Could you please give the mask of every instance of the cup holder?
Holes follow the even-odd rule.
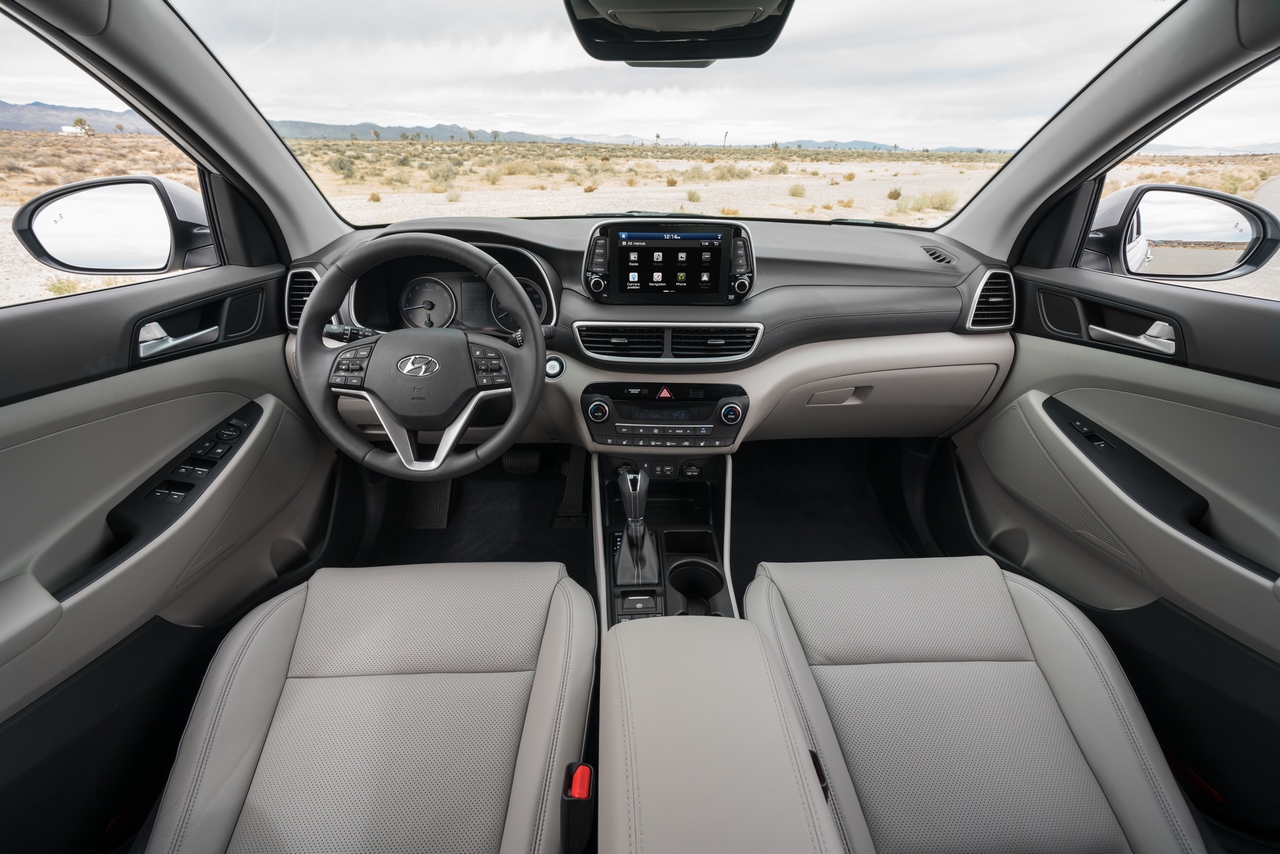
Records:
[[[668,576],[668,581],[672,589],[686,598],[686,608],[680,612],[694,615],[706,615],[710,613],[709,602],[724,588],[724,579],[718,568],[709,561],[696,558],[686,558],[680,560],[671,567]]]

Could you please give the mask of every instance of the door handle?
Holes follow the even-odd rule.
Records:
[[[139,342],[138,349],[139,357],[143,359],[155,357],[163,354],[181,351],[217,341],[221,330],[217,325],[186,335],[174,338],[168,335],[159,323],[151,322],[141,328],[138,338]]]
[[[1130,335],[1092,324],[1087,327],[1091,339],[1102,342],[1152,351],[1164,355],[1174,355],[1176,348],[1176,334],[1173,327],[1165,321],[1156,321],[1146,332],[1139,336]]]

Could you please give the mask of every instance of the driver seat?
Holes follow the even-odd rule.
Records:
[[[147,849],[152,854],[223,852],[559,852],[561,788],[568,764],[581,760],[594,668],[597,627],[592,599],[557,563],[482,563],[327,569],[253,610],[233,628],[212,660],[187,725]]]

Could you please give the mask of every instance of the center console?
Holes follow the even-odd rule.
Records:
[[[739,385],[715,383],[688,383],[643,380],[638,382],[616,382],[594,383],[584,389],[581,398],[581,408],[594,441],[599,445],[623,447],[685,449],[731,447],[737,438],[750,404],[746,391]]]
[[[592,232],[584,262],[583,281],[592,299],[602,303],[640,305],[734,305],[746,298],[755,282],[755,265],[749,232],[742,224],[712,220],[629,220],[603,222]]]

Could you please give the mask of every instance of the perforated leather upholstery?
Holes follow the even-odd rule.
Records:
[[[567,764],[581,758],[597,641],[594,609],[588,594],[566,576],[562,564],[541,564],[460,564],[320,570],[309,582],[258,607],[233,629],[214,658],[190,718],[148,848],[149,854],[200,852],[559,852],[559,790]]]
[[[818,752],[831,787],[831,806],[846,851],[863,852],[1010,852],[1204,852],[1203,842],[1130,686],[1104,639],[1078,609],[1039,584],[1001,571],[989,558],[976,557],[803,564],[761,564],[745,598],[747,617],[761,629],[795,701],[811,747]]]

